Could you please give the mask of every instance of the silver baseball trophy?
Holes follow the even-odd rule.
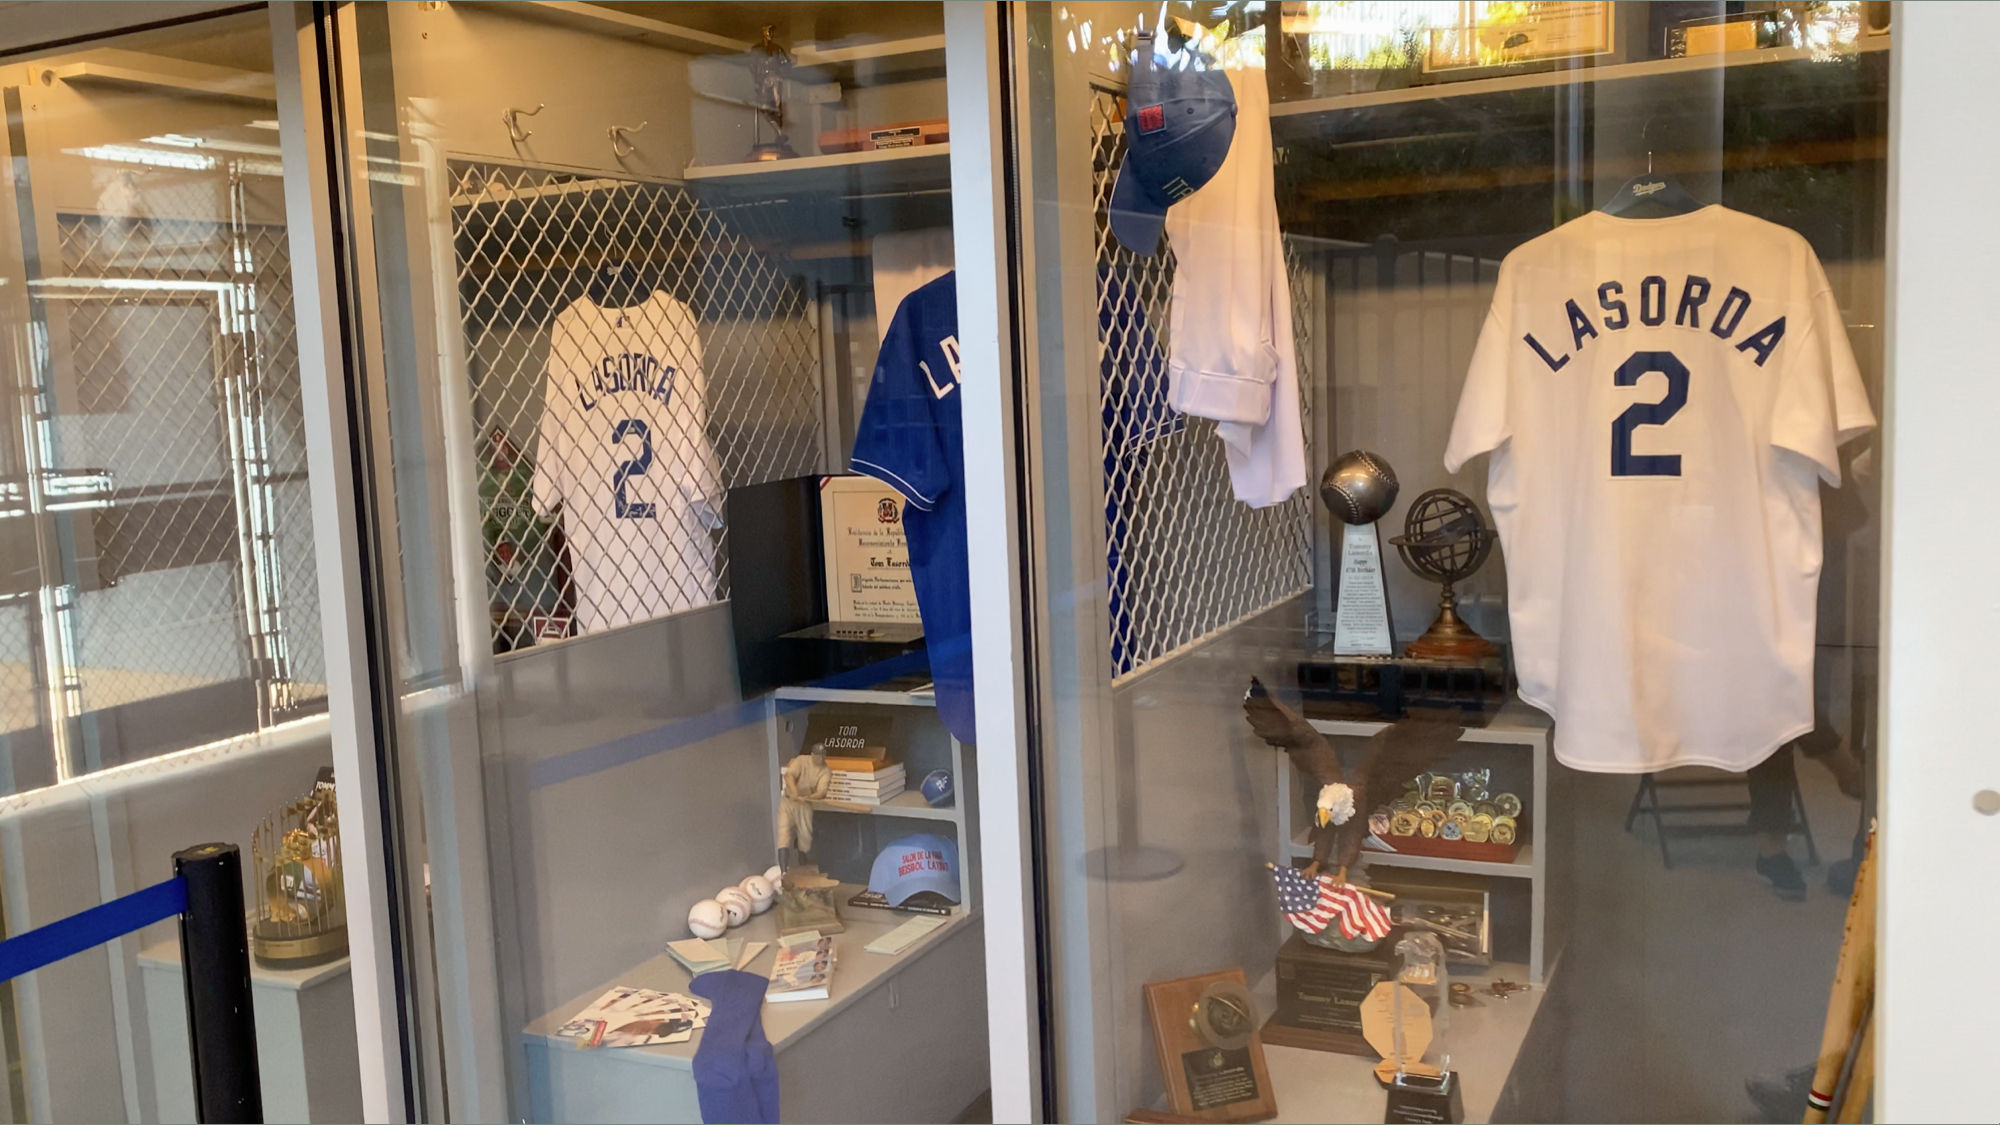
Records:
[[[1323,474],[1320,485],[1320,498],[1342,527],[1333,648],[1336,656],[1392,655],[1395,647],[1377,522],[1389,512],[1400,487],[1394,471],[1380,455],[1356,449],[1338,457]]]

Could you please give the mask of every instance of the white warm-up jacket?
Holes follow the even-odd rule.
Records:
[[[1220,169],[1208,183],[1167,210],[1165,228],[1176,259],[1170,316],[1169,403],[1181,413],[1217,420],[1236,499],[1257,508],[1282,502],[1307,482],[1291,305],[1274,194],[1274,157],[1268,91],[1263,70],[1232,67],[1226,70],[1238,105],[1233,143]]]

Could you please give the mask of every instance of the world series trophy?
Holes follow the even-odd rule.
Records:
[[[347,954],[348,948],[337,807],[331,769],[322,769],[311,791],[264,819],[251,837],[256,905],[251,930],[251,947],[257,961],[276,968],[298,968],[324,963]]]
[[[753,144],[746,159],[755,163],[797,157],[783,128],[785,106],[784,81],[795,65],[793,56],[773,38],[771,25],[762,27],[760,41],[747,52],[749,72],[753,83],[752,106],[755,113],[753,120]],[[773,136],[768,141],[763,136],[766,121]]]
[[[1341,455],[1326,470],[1320,483],[1320,497],[1330,512],[1343,525],[1335,611],[1334,652],[1336,656],[1374,655],[1387,656],[1394,653],[1394,640],[1377,522],[1390,511],[1400,488],[1393,469],[1378,455],[1359,449]]]

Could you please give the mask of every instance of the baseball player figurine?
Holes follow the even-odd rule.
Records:
[[[830,790],[831,776],[822,745],[815,745],[809,754],[799,754],[784,766],[781,781],[781,796],[777,840],[780,849],[794,849],[793,863],[803,863],[813,844],[813,801],[824,799]]]

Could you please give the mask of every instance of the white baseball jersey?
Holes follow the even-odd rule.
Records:
[[[1811,728],[1816,593],[1822,558],[1819,481],[1840,484],[1838,445],[1875,425],[1841,317],[1821,265],[1804,239],[1793,231],[1717,205],[1683,215],[1642,221],[1591,213],[1523,245],[1505,259],[1464,387],[1444,461],[1449,471],[1490,450],[1488,497],[1506,554],[1511,629],[1522,698],[1558,719],[1558,757],[1571,767],[1604,772],[1642,772],[1695,763],[1741,772]]]
[[[638,306],[606,308],[584,297],[559,312],[553,324],[533,483],[536,506],[546,514],[560,513],[572,563],[578,632],[598,631],[709,603],[716,598],[716,556],[711,529],[720,526],[722,495],[718,462],[707,431],[708,414],[697,321],[685,304],[658,290]]]

